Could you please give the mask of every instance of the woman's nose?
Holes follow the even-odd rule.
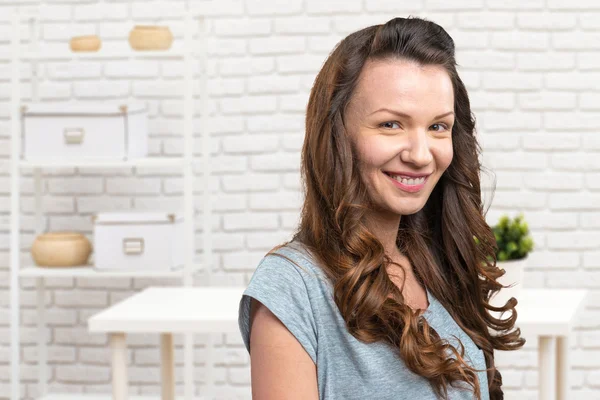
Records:
[[[403,162],[413,164],[418,167],[422,167],[431,163],[433,159],[428,140],[427,133],[415,132],[409,136],[408,144],[405,149],[403,149],[400,155]]]

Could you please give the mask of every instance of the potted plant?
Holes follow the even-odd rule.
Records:
[[[522,213],[512,219],[507,215],[502,216],[496,225],[492,227],[497,246],[496,256],[497,260],[497,267],[506,271],[504,275],[498,278],[498,282],[507,287],[503,288],[490,299],[490,305],[497,307],[504,306],[507,301],[512,297],[517,298],[523,285],[524,275],[524,269],[527,263],[529,252],[533,249],[534,245],[533,239],[529,234],[528,224],[523,220],[525,219]]]

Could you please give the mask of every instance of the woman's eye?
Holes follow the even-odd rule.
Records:
[[[432,127],[435,126],[440,126],[447,130],[448,130],[448,126],[445,124],[433,124]],[[438,131],[440,130],[435,130]]]
[[[400,126],[397,122],[389,121],[387,122],[385,122],[379,125],[382,127],[389,128],[391,129],[394,126],[392,125],[397,125],[399,128]]]

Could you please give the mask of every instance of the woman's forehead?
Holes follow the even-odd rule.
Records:
[[[425,106],[435,112],[441,109],[445,111],[451,110],[454,102],[453,87],[450,78],[445,70],[438,66],[422,66],[402,60],[395,60],[391,61],[368,61],[362,71],[355,94],[355,100],[360,103],[360,107],[367,115],[381,108],[393,108],[408,113],[414,108],[418,110]]]

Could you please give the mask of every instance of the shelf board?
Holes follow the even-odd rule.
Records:
[[[57,393],[53,394],[48,394],[41,397],[37,398],[37,400],[113,400],[112,394],[80,393],[65,393],[63,394]],[[159,395],[129,395],[127,400],[158,400],[162,397]],[[196,396],[193,400],[209,400],[205,397],[200,397]],[[183,400],[185,396],[176,396],[175,399],[178,400]]]
[[[125,50],[113,51],[101,49],[96,52],[72,52],[66,43],[64,51],[53,51],[53,53],[41,51],[38,53],[27,51],[22,55],[22,59],[37,60],[99,60],[122,59],[184,59],[185,52],[181,49],[160,51],[161,50],[140,51],[132,50]],[[190,52],[191,57],[195,56],[194,52]]]
[[[41,277],[48,278],[113,278],[119,277],[126,278],[182,278],[184,273],[183,269],[160,271],[149,271],[115,270],[96,270],[93,266],[63,267],[47,267],[29,266],[20,269],[19,277],[33,277],[37,278]],[[193,270],[192,273],[198,272]]]
[[[106,167],[110,168],[129,167],[181,167],[184,163],[184,159],[180,157],[148,157],[128,160],[92,160],[88,159],[74,160],[62,160],[58,159],[54,160],[36,161],[21,160],[20,163],[21,168],[51,168],[74,167]]]

